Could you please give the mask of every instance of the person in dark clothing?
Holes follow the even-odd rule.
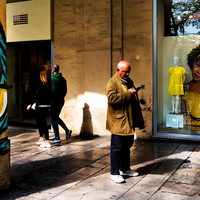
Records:
[[[51,85],[52,99],[50,111],[51,123],[54,131],[55,137],[52,139],[50,139],[50,142],[54,143],[58,143],[62,141],[60,141],[59,130],[58,125],[60,125],[65,131],[66,135],[66,139],[69,139],[71,136],[72,131],[68,129],[64,122],[62,120],[59,116],[62,108],[64,104],[64,98],[67,93],[67,84],[66,80],[62,75],[62,73],[58,73],[59,71],[59,65],[56,65],[56,64],[52,66],[52,72],[53,76],[51,80]]]
[[[51,145],[49,141],[49,135],[47,123],[46,118],[46,116],[49,111],[51,99],[51,90],[49,78],[48,73],[47,71],[41,71],[40,74],[40,79],[41,81],[34,97],[30,103],[27,107],[27,110],[31,110],[31,106],[36,102],[37,102],[36,110],[37,108],[36,115],[36,121],[39,131],[40,138],[39,139],[36,143],[42,147],[51,147]]]

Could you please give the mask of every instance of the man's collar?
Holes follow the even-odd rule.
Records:
[[[123,84],[127,84],[127,82],[128,78],[127,80],[123,79],[119,76],[117,72],[116,73],[116,74],[118,78],[121,82]]]

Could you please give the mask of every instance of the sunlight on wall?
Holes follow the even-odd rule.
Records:
[[[106,123],[107,101],[107,96],[92,92],[85,92],[85,94],[83,95],[78,95],[77,98],[72,99],[68,100],[66,95],[66,101],[61,113],[61,117],[66,123],[69,128],[75,133],[83,133],[91,135],[106,135],[110,134],[106,129]],[[62,128],[60,131],[63,132]]]
[[[99,109],[103,109],[107,108],[107,99],[106,95],[104,95],[92,92],[87,92],[86,90],[85,94],[78,95],[77,98],[72,99],[68,100],[66,95],[66,97],[65,106],[68,107],[68,106],[72,107],[81,108],[87,107],[95,109],[95,108]]]

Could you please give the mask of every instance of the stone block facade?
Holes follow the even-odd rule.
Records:
[[[130,76],[133,79],[136,87],[144,84],[145,88],[139,92],[139,96],[144,99],[146,103],[142,106],[146,129],[138,134],[139,137],[145,138],[152,134],[152,64],[153,66],[152,57],[152,23],[152,0],[137,1],[135,0],[114,0],[110,1],[106,0],[99,1],[83,0],[70,1],[61,0],[59,1],[54,1],[54,29],[53,52],[53,62],[59,64],[64,77],[67,79],[68,89],[68,93],[65,100],[65,105],[62,111],[61,116],[67,124],[74,132],[84,134],[84,130],[86,134],[109,135],[105,128],[107,101],[105,93],[105,87],[110,77],[116,73],[117,63],[121,60],[125,60],[129,62],[132,68]]]

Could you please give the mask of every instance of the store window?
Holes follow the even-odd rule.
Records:
[[[167,133],[172,134],[176,134],[176,136],[200,136],[200,5],[198,0],[157,0],[157,77],[157,132],[164,135]]]

